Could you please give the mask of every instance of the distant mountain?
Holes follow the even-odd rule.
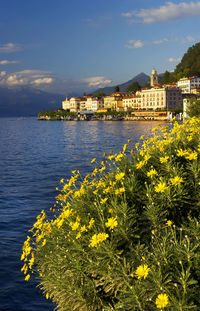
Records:
[[[41,110],[45,110],[52,109],[52,110],[57,109],[62,106],[62,101],[66,97],[61,95],[48,93],[34,88],[28,87],[22,86],[24,87],[8,88],[4,87],[0,87],[0,117],[7,117],[18,116],[16,117],[25,116],[36,116]]]
[[[128,86],[134,82],[136,81],[141,85],[139,86],[143,86],[150,81],[150,77],[144,73],[140,73],[130,80],[126,82],[119,85],[120,92],[126,92]],[[115,86],[112,86],[110,87],[101,88],[92,93],[95,93],[102,92],[108,95],[115,91],[114,90]]]

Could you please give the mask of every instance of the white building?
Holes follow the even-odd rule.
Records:
[[[123,97],[122,101],[123,103],[123,107],[124,111],[134,110],[136,109],[140,109],[141,107],[141,97],[140,95],[136,96],[132,95],[134,96],[127,96]]]
[[[180,107],[182,100],[182,94],[180,89],[175,87],[166,87],[162,88],[158,88],[144,89],[141,92],[142,99],[141,102],[141,108],[144,109],[148,110],[149,109],[154,110],[158,108],[162,110],[167,110],[172,109],[172,110],[178,107]]]
[[[66,100],[62,102],[62,108],[65,110],[69,110],[71,112],[75,112],[79,111],[80,107],[80,103],[81,99],[80,97],[73,97],[69,99],[66,98]]]
[[[89,97],[88,95],[87,100],[85,103],[85,110],[96,112],[98,110],[100,110],[104,108],[103,99],[101,98],[90,96]]]
[[[197,88],[199,88],[200,86],[200,78],[198,77],[191,77],[189,78],[184,78],[180,79],[177,83],[177,86],[181,89],[183,94],[187,93],[190,94],[192,89]]]
[[[67,98],[63,101],[62,102],[62,109],[66,110],[70,110],[70,100],[66,97]]]

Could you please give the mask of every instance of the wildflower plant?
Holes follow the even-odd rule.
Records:
[[[144,311],[165,310],[176,311],[200,309],[200,226],[199,222],[200,190],[200,119],[193,118],[180,125],[176,121],[170,129],[166,127],[154,129],[152,137],[137,144],[132,147],[130,139],[119,154],[109,153],[99,165],[94,158],[91,162],[96,166],[92,173],[82,178],[79,171],[72,171],[72,177],[67,181],[62,179],[60,185],[60,192],[56,199],[57,203],[51,209],[52,217],[47,215],[43,210],[38,216],[22,248],[22,271],[27,282],[33,274],[37,275],[39,286],[47,299],[51,299],[57,306],[60,311],[99,311],[103,310]]]

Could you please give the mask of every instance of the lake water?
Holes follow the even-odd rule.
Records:
[[[37,282],[33,279],[29,282],[24,282],[24,277],[20,270],[22,266],[20,260],[22,244],[37,215],[42,209],[47,210],[55,201],[56,189],[61,178],[70,178],[72,170],[79,169],[83,175],[92,171],[91,159],[95,157],[100,161],[104,152],[115,151],[120,151],[129,138],[136,143],[142,135],[151,136],[151,129],[160,123],[155,121],[123,122],[82,121],[84,122],[40,121],[34,118],[29,118],[22,120],[15,118],[0,118],[0,311],[52,311],[55,306],[44,298],[37,287]]]

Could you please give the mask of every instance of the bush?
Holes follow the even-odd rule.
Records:
[[[93,159],[96,166],[92,173],[82,178],[79,171],[74,171],[70,180],[61,180],[61,187],[55,207],[51,208],[53,216],[49,218],[43,210],[39,215],[23,247],[22,259],[24,263],[22,270],[25,274],[25,279],[29,280],[31,273],[36,273],[39,281],[39,285],[45,296],[57,304],[59,311],[115,310],[126,311],[141,310],[145,311],[162,310],[200,310],[200,273],[199,269],[200,261],[200,232],[199,217],[200,195],[200,120],[194,118],[180,126],[176,121],[170,131],[167,126],[160,129],[154,129],[154,136],[146,141],[141,137],[140,148],[138,142],[131,150],[131,141],[124,145],[123,151],[118,154],[110,154],[99,164]]]

